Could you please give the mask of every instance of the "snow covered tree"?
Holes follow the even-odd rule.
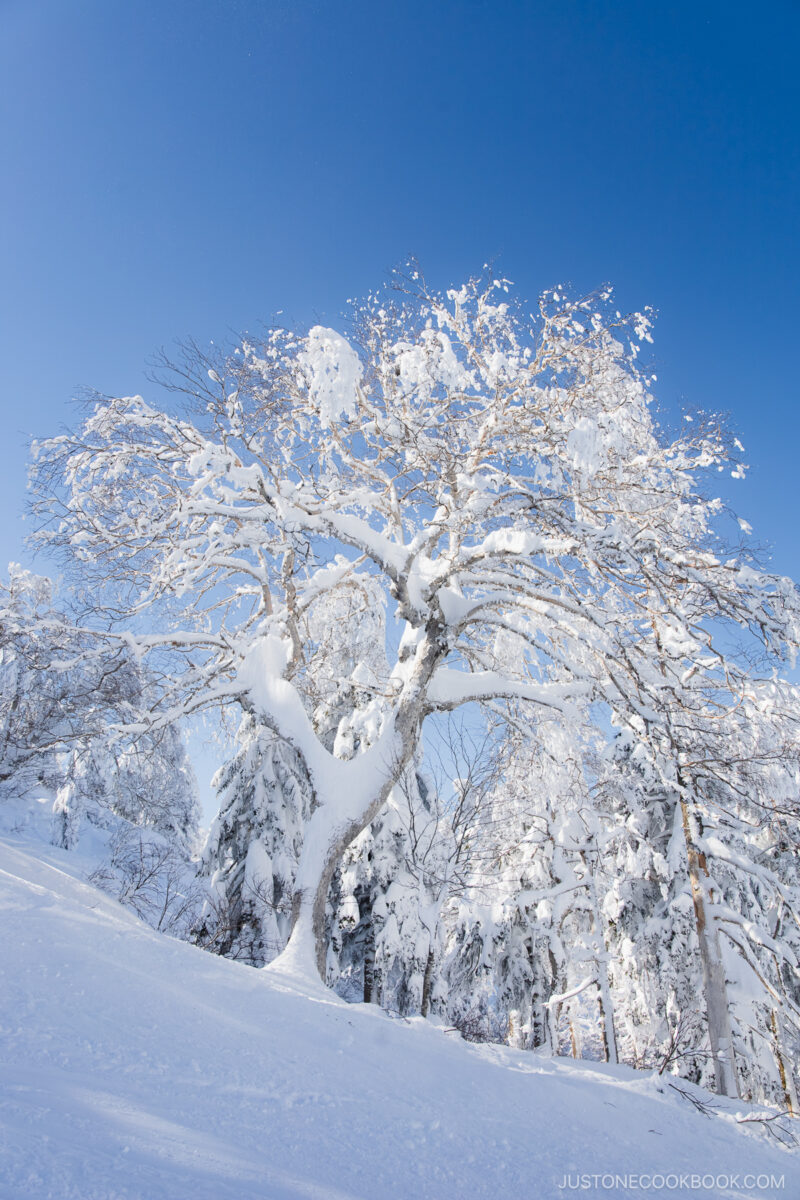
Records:
[[[634,719],[619,739],[616,762],[600,785],[619,828],[608,849],[618,864],[618,878],[604,902],[624,964],[628,1036],[634,1041],[651,1036],[651,1053],[683,1056],[683,1066],[704,1078],[703,1058],[709,1057],[715,1089],[726,1094],[767,1094],[769,1069],[752,1070],[758,1055],[745,1045],[760,1022],[760,1037],[783,1076],[781,1038],[769,1027],[785,1016],[794,1025],[798,959],[791,932],[786,931],[780,944],[773,939],[774,926],[792,888],[773,868],[773,850],[798,823],[797,697],[790,685],[758,676],[735,661],[710,654],[704,663],[686,650],[693,631],[687,600],[681,637],[673,620],[669,639],[661,636],[665,621],[653,616],[660,685],[650,694],[659,707],[660,725]],[[638,996],[632,1011],[627,1007],[632,995]],[[737,1056],[746,1073],[737,1072]]]
[[[551,292],[531,319],[507,301],[505,280],[472,281],[439,297],[415,273],[402,291],[372,297],[356,312],[351,339],[317,325],[304,337],[280,329],[212,357],[191,346],[168,378],[193,403],[192,417],[153,408],[140,398],[98,400],[79,430],[40,444],[34,473],[45,542],[60,549],[93,585],[93,604],[141,654],[156,653],[173,686],[150,716],[155,725],[211,705],[237,702],[297,752],[313,796],[294,882],[292,932],[281,963],[324,975],[326,905],[331,880],[349,845],[378,815],[418,752],[425,718],[464,705],[514,697],[567,716],[575,699],[593,699],[669,737],[656,700],[662,688],[651,620],[652,597],[675,621],[692,671],[706,671],[716,618],[730,619],[776,647],[796,640],[798,603],[793,585],[715,552],[714,525],[720,506],[699,490],[703,473],[736,462],[726,436],[714,423],[668,441],[650,414],[649,380],[636,368],[639,341],[650,338],[647,317],[620,318],[604,294],[573,302]],[[374,737],[359,739],[358,751],[326,744],[303,688],[313,642],[303,618],[319,598],[368,578],[380,589],[383,607],[394,602],[397,635],[387,639],[388,676],[380,683]],[[144,617],[157,607],[161,623],[142,633]]]
[[[200,873],[211,881],[211,893],[206,912],[196,934],[201,945],[260,967],[275,958],[289,938],[295,875],[314,798],[303,760],[289,743],[246,711],[238,733],[239,751],[219,772],[215,781],[221,805],[203,853]],[[373,737],[377,728],[380,688],[386,677],[384,611],[374,580],[367,576],[346,581],[332,593],[323,592],[301,619],[306,660],[294,678],[321,742],[342,757],[349,757]]]
[[[660,711],[660,727],[656,732],[646,720],[630,723],[635,734],[647,737],[653,764],[680,819],[703,981],[708,1036],[717,1091],[736,1096],[740,1090],[736,1069],[731,993],[727,976],[738,973],[742,963],[730,962],[731,947],[748,960],[747,942],[760,943],[764,935],[757,932],[765,913],[760,903],[750,912],[736,914],[724,903],[722,881],[734,865],[744,866],[752,856],[744,853],[744,843],[752,839],[752,829],[767,819],[774,825],[773,806],[780,795],[797,821],[798,774],[796,701],[791,688],[759,675],[750,663],[713,651],[707,622],[697,619],[704,607],[693,580],[688,580],[681,612],[665,614],[651,608],[657,671],[649,690]],[[789,951],[790,968],[796,972],[798,964]]]
[[[154,682],[134,659],[125,641],[106,642],[82,632],[56,603],[52,581],[11,564],[8,584],[0,583],[0,789],[6,794],[26,795],[36,788],[54,797],[54,839],[68,849],[78,840],[83,820],[102,824],[110,813],[133,825],[158,831],[186,856],[194,848],[199,816],[196,785],[180,735],[172,725],[153,730],[143,718],[154,699]]]
[[[430,796],[424,781],[417,772],[411,769],[390,796],[385,808],[348,848],[332,880],[329,899],[328,923],[330,928],[328,966],[328,979],[345,997],[379,1004],[402,1015],[422,1011],[430,936],[426,926],[431,899],[421,875],[415,867],[410,827],[430,814]]]
[[[800,1008],[796,1005],[800,981],[800,947],[796,922],[791,929],[783,920],[788,909],[795,911],[798,903],[797,878],[777,848],[796,838],[800,820],[800,747],[798,743],[799,692],[784,681],[748,679],[726,712],[724,734],[717,721],[695,725],[688,740],[691,751],[682,773],[687,786],[682,804],[691,836],[688,860],[696,910],[698,887],[694,876],[692,851],[696,852],[707,923],[715,927],[725,979],[725,1002],[730,1021],[732,1071],[740,1093],[754,1099],[784,1099],[790,1110],[797,1111],[794,1057],[787,1049],[800,1033]]]
[[[158,832],[183,854],[189,856],[196,853],[199,833],[200,809],[195,775],[188,757],[183,737],[178,727],[170,725],[154,730],[146,729],[136,736],[120,741],[109,739],[108,752],[112,758],[113,806],[115,812],[136,827],[147,827]],[[145,678],[142,699],[147,696],[147,688]]]
[[[697,1082],[713,1082],[713,1063],[708,1077],[709,1057],[702,998],[704,991],[681,808],[676,790],[665,786],[645,747],[624,733],[614,739],[597,779],[598,805],[606,827],[603,900],[615,997],[615,1016],[622,1060],[640,1068],[675,1071]]]
[[[473,832],[468,886],[461,903],[453,908],[447,972],[451,978],[450,1015],[457,1022],[469,1011],[474,991],[483,992],[485,1025],[515,1045],[554,1054],[567,1047],[575,1055],[616,1060],[617,1056],[602,899],[596,880],[605,845],[589,782],[597,736],[586,713],[583,725],[566,724],[557,718],[538,721],[522,702],[509,714],[508,731],[497,760],[493,782]]]
[[[413,778],[416,788],[403,781],[401,789],[405,803],[401,806],[405,831],[403,842],[406,866],[406,910],[414,912],[418,930],[414,939],[416,956],[421,956],[419,1010],[426,1017],[434,1006],[443,1012],[448,1002],[448,981],[442,969],[452,909],[465,894],[476,868],[476,858],[481,846],[479,831],[485,820],[491,791],[496,782],[497,761],[493,752],[493,734],[477,723],[478,713],[466,711],[439,719],[428,740],[426,760],[430,777],[426,783],[417,773]],[[415,895],[415,904],[409,904],[409,895]]]
[[[105,729],[105,701],[113,687],[114,666],[108,658],[104,670],[90,667],[81,660],[87,645],[55,607],[52,582],[11,563],[8,583],[0,580],[0,789],[24,794],[31,786],[45,784],[52,791],[60,771],[57,760],[60,751]]]
[[[234,757],[219,770],[214,780],[220,803],[219,813],[213,823],[202,855],[200,873],[209,882],[210,894],[194,936],[200,946],[259,967],[274,959],[288,941],[295,876],[305,825],[310,818],[312,796],[310,786],[297,752],[269,728],[257,725],[251,713],[244,714],[237,737],[239,747]]]

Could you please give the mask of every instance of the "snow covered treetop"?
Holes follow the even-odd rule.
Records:
[[[170,648],[183,657],[183,684],[216,700],[242,687],[241,666],[257,639],[278,639],[285,648],[267,657],[287,679],[302,673],[310,648],[306,617],[321,595],[375,584],[406,626],[400,645],[400,661],[418,652],[421,632],[434,630],[457,672],[507,671],[516,653],[521,679],[543,674],[543,663],[569,663],[573,679],[604,681],[647,714],[631,650],[654,609],[669,614],[661,645],[678,659],[698,657],[711,620],[733,620],[776,648],[794,643],[798,629],[794,586],[721,553],[715,529],[720,503],[702,493],[701,479],[726,467],[741,475],[738,450],[716,421],[697,421],[673,441],[665,439],[652,418],[649,377],[637,365],[641,342],[651,340],[649,315],[616,312],[608,291],[572,301],[559,290],[544,295],[532,315],[511,299],[508,280],[474,279],[443,294],[433,293],[415,272],[354,308],[347,334],[315,324],[305,336],[278,327],[227,352],[188,345],[178,363],[163,362],[165,385],[189,400],[189,415],[156,409],[139,397],[99,400],[79,431],[40,444],[34,474],[45,522],[40,537],[64,550],[94,584],[95,602],[113,615],[142,613],[156,602],[173,620]],[[441,668],[432,693],[445,708],[465,689]],[[473,680],[476,696],[490,695],[497,680]],[[681,592],[680,610],[666,599]],[[207,688],[209,665],[218,690]]]

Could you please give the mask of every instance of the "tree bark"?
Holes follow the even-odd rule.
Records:
[[[617,1064],[618,1056],[614,1022],[613,1002],[610,984],[608,967],[609,957],[605,939],[605,932],[598,900],[592,864],[585,853],[580,854],[584,866],[593,919],[596,949],[598,1000],[600,1011],[602,1032],[606,1062]]]
[[[367,918],[365,933],[363,986],[363,1002],[367,1004],[373,1002],[374,990],[375,945],[375,932],[371,911]]]
[[[794,1084],[791,1064],[787,1062],[784,1053],[781,1034],[780,1022],[777,1010],[773,1008],[771,1014],[771,1026],[774,1042],[774,1050],[786,1106],[789,1116],[798,1116],[798,1105]]]
[[[434,956],[433,946],[431,945],[428,951],[423,980],[423,984],[421,1000],[421,1014],[425,1019],[429,1015],[433,978]]]
[[[679,800],[687,854],[696,925],[704,981],[709,1041],[715,1076],[715,1087],[718,1094],[734,1098],[739,1097],[735,1068],[725,974],[717,925],[712,913],[707,910],[710,897],[709,877],[705,855],[698,850],[693,833],[693,821],[685,797],[681,796]]]

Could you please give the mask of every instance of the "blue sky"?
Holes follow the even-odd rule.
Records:
[[[0,0],[1,158],[0,383],[5,451],[1,483],[0,559],[21,558],[26,434],[49,434],[71,419],[68,401],[83,384],[118,394],[147,391],[146,359],[161,346],[190,334],[203,341],[256,325],[283,309],[283,321],[336,323],[347,299],[378,285],[391,267],[413,252],[432,282],[447,287],[493,260],[531,300],[545,287],[568,281],[583,292],[611,280],[623,309],[652,304],[659,312],[653,359],[659,398],[673,416],[684,407],[729,410],[753,465],[747,483],[725,487],[760,539],[773,543],[774,567],[800,577],[796,458],[800,430],[795,332],[800,294],[798,123],[800,5],[793,1],[653,4],[580,0],[378,2],[286,0]]]

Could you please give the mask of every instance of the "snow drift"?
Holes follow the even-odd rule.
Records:
[[[0,1074],[0,1195],[10,1200],[290,1200],[372,1200],[558,1197],[573,1191],[606,1195],[679,1194],[682,1175],[688,1187],[715,1196],[788,1196],[800,1194],[800,1165],[756,1124],[736,1125],[742,1107],[710,1096],[680,1081],[682,1091],[715,1104],[717,1116],[705,1117],[665,1079],[583,1062],[547,1059],[503,1047],[466,1045],[456,1034],[419,1019],[397,1020],[373,1006],[353,1005],[270,969],[259,972],[155,933],[98,890],[76,877],[75,856],[11,836],[0,840],[0,904],[5,945],[0,1008],[3,1062]]]

